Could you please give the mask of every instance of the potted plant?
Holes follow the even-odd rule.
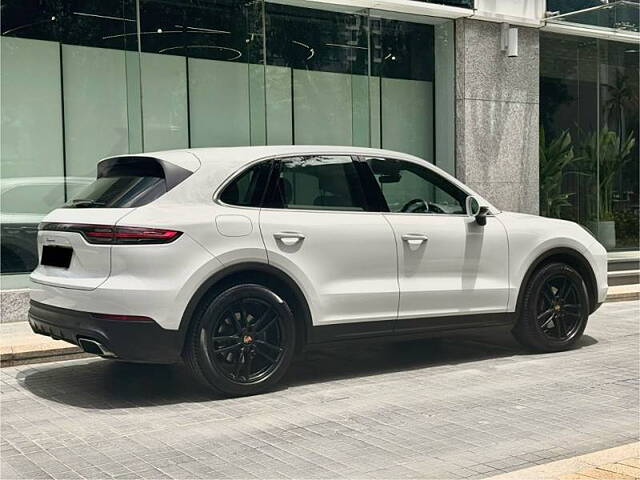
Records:
[[[585,160],[585,169],[589,174],[598,179],[598,192],[594,192],[598,202],[592,204],[597,206],[597,210],[591,215],[595,220],[591,228],[600,242],[608,249],[612,249],[616,246],[615,223],[613,212],[613,187],[616,177],[622,168],[631,158],[630,153],[636,141],[630,133],[624,141],[616,132],[604,128],[588,136],[583,146],[582,156]]]
[[[562,192],[562,181],[567,167],[568,167],[580,159],[574,153],[571,136],[568,131],[564,131],[557,137],[547,143],[544,129],[540,128],[539,160],[540,190],[540,215],[548,217],[561,218],[561,209],[572,205],[568,199],[574,194]]]

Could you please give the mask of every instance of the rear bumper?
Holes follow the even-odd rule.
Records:
[[[29,312],[29,322],[33,331],[39,334],[66,341],[82,347],[91,353],[96,353],[83,346],[80,340],[85,339],[96,342],[103,347],[104,356],[132,362],[159,363],[176,363],[180,358],[183,341],[181,333],[177,330],[166,330],[153,321],[112,320],[100,318],[91,313],[56,307],[37,302],[32,300]]]

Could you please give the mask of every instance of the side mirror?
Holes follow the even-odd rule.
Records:
[[[467,197],[465,203],[466,214],[469,216],[473,216],[474,217],[478,215],[480,209],[480,205],[476,197],[475,197],[471,195]]]
[[[467,215],[475,217],[475,219],[478,225],[482,226],[486,225],[486,217],[489,211],[489,208],[485,206],[481,206],[477,198],[473,196],[468,196],[465,202],[465,206]]]

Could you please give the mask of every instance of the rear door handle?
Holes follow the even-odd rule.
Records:
[[[273,234],[275,239],[281,242],[285,245],[290,246],[295,244],[305,239],[305,235],[299,232],[291,232],[288,231],[284,232],[278,232]]]
[[[416,245],[428,241],[428,237],[423,234],[409,233],[408,234],[404,234],[401,236],[402,240],[410,244]]]

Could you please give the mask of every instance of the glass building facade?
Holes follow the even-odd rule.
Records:
[[[47,212],[63,204],[94,177],[98,160],[113,155],[181,148],[277,144],[327,144],[381,147],[415,154],[454,174],[456,135],[456,114],[454,20],[357,8],[293,0],[0,0],[0,89],[1,101],[0,176],[1,276],[4,288],[27,286],[27,273],[37,265],[36,242],[37,225]],[[579,222],[592,231],[609,250],[638,248],[639,178],[638,60],[640,56],[638,37],[639,3],[621,0],[604,4],[599,0],[547,0],[546,11],[554,12],[539,32],[540,74],[540,214]],[[407,5],[427,3],[472,9],[474,0],[407,0]],[[626,35],[626,43],[611,40],[611,32]]]
[[[331,11],[259,1],[209,0],[23,0],[2,2],[1,75],[2,115],[1,160],[2,272],[5,282],[10,274],[26,274],[36,265],[35,235],[38,222],[46,212],[63,204],[95,174],[97,160],[113,155],[179,148],[276,144],[328,144],[382,147],[413,153],[454,172],[454,56],[453,21],[428,17],[389,15],[375,11]],[[452,0],[449,4],[466,7],[469,2]]]
[[[540,107],[541,129],[540,162],[540,214],[579,222],[593,232],[608,250],[639,248],[639,133],[639,68],[640,48],[638,44],[540,32]]]

